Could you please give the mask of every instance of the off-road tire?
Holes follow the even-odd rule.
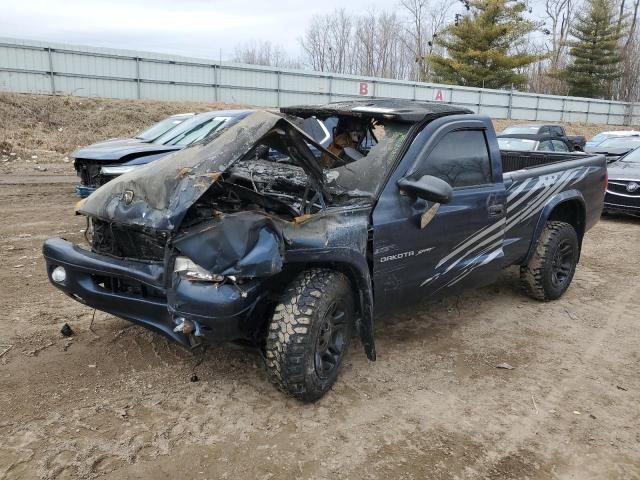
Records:
[[[320,398],[331,388],[337,377],[352,334],[354,322],[354,304],[352,288],[346,276],[339,272],[326,269],[311,269],[303,272],[291,282],[276,306],[270,324],[266,342],[265,355],[266,366],[270,379],[278,389],[302,401],[311,402]],[[340,322],[340,328],[344,333],[344,344],[333,369],[325,376],[318,372],[316,354],[319,350],[319,342],[324,338],[327,319],[335,305],[344,306],[345,318],[344,323]]]
[[[520,276],[523,287],[526,293],[537,300],[546,301],[554,300],[562,296],[569,286],[575,273],[579,255],[579,244],[576,231],[570,224],[559,221],[549,221],[545,226],[533,255],[527,265],[520,266]],[[554,259],[559,252],[559,248],[565,248],[570,245],[571,254],[568,260],[569,268],[562,282],[554,281]]]

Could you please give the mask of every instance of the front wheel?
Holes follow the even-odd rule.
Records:
[[[282,391],[302,401],[315,401],[324,395],[333,385],[337,377],[346,351],[350,342],[354,321],[355,310],[352,290],[349,280],[340,272],[324,269],[312,269],[303,272],[292,282],[285,292],[281,301],[276,307],[269,326],[269,331],[266,343],[266,364],[271,381]]]
[[[535,251],[529,262],[521,267],[520,272],[521,280],[525,289],[529,295],[536,299],[545,301],[554,300],[562,296],[569,286],[574,275],[579,255],[579,246],[578,239],[575,229],[569,223],[558,221],[549,221],[546,225],[541,235]]]

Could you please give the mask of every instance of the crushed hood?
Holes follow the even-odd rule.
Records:
[[[256,111],[233,126],[202,142],[148,164],[118,177],[97,190],[87,198],[78,213],[99,218],[105,221],[163,230],[173,230],[179,226],[187,211],[211,186],[230,167],[241,158],[263,137],[273,129],[277,129],[283,138],[291,142],[291,153],[295,153],[296,159],[308,174],[310,181],[323,189],[325,180],[323,170],[309,149],[307,143],[313,144],[318,149],[326,151],[305,133],[288,120],[279,115],[264,111]]]

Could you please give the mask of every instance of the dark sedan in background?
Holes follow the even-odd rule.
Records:
[[[604,203],[604,211],[630,214],[640,216],[640,149],[635,149],[620,159],[608,165],[608,183]]]
[[[156,160],[171,153],[182,149],[204,138],[211,133],[236,123],[253,111],[251,110],[227,110],[202,113],[194,115],[171,128],[150,142],[103,142],[79,149],[71,154],[74,159],[74,165],[81,182],[76,188],[76,193],[82,197],[86,197],[97,188],[119,175]]]
[[[636,136],[616,137],[609,138],[594,146],[587,149],[588,153],[596,153],[605,155],[608,163],[614,162],[630,152],[640,147],[640,135]]]

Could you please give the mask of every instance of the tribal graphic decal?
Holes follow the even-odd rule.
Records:
[[[474,233],[455,246],[449,254],[441,259],[436,266],[437,273],[422,282],[420,286],[426,286],[431,284],[440,277],[446,275],[462,262],[467,265],[459,271],[456,275],[438,289],[449,287],[454,285],[477,269],[503,256],[503,234],[539,213],[554,195],[563,191],[567,186],[571,186],[581,181],[594,167],[579,167],[574,169],[533,178],[526,179],[521,182],[514,182],[507,191],[507,201],[506,216],[492,224],[485,227]]]

